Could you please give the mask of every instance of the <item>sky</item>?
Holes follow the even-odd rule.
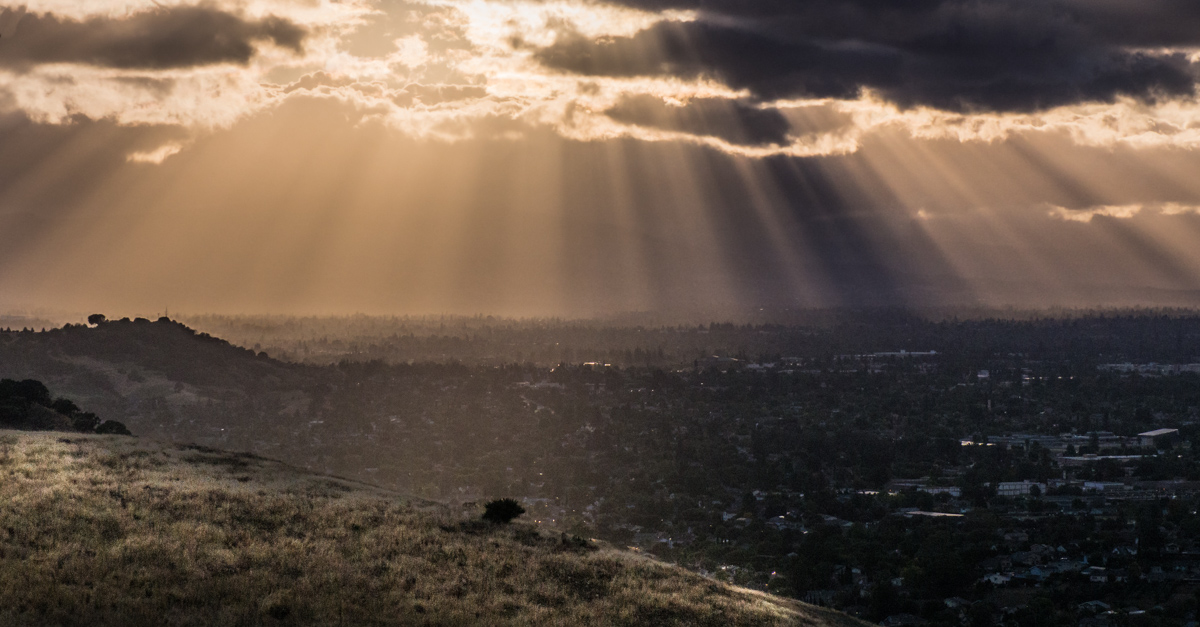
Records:
[[[472,314],[586,316],[638,311],[709,313],[834,306],[1200,306],[1200,3],[1190,0],[256,0],[34,0],[0,6],[0,308],[124,312]]]

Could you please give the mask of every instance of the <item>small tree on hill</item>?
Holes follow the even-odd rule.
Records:
[[[79,411],[70,414],[59,411],[71,417],[75,429],[80,432],[85,433],[95,433],[102,422],[98,416],[91,412],[85,412]]]
[[[510,522],[517,517],[525,513],[525,509],[515,500],[511,498],[504,498],[491,501],[485,504],[485,512],[482,517],[484,520],[499,524],[504,524]]]
[[[107,320],[105,315],[96,313],[88,316],[87,321],[89,325],[99,325]]]
[[[123,435],[130,436],[132,434],[123,423],[112,420],[106,420],[95,428],[95,433],[103,435]]]

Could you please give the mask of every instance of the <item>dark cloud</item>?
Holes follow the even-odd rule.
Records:
[[[883,83],[894,81],[900,58],[891,51],[855,46],[828,48],[805,42],[784,42],[755,32],[702,22],[662,22],[629,38],[610,38],[594,41],[575,35],[563,37],[553,45],[536,53],[545,65],[585,74],[615,76],[670,75],[684,77],[711,75],[736,88],[749,88],[761,97],[804,95],[819,97],[854,97],[864,82]]]
[[[1147,99],[1194,94],[1197,72],[1186,56],[1145,50],[1200,44],[1200,3],[1178,0],[1120,1],[1048,0],[1040,3],[1027,0],[814,0],[801,2],[726,0],[629,0],[625,3],[644,8],[687,8],[699,10],[699,20],[688,22],[663,21],[632,36],[590,39],[565,31],[553,45],[538,51],[537,58],[550,67],[588,75],[711,77],[765,99],[785,97],[853,98],[867,87],[904,106],[927,105],[957,111],[990,110],[1025,111],[1084,101],[1108,101],[1122,94]]]
[[[781,30],[788,30],[804,36],[871,41],[904,41],[914,35],[944,27],[946,21],[984,20],[1012,24],[1012,18],[1030,20],[1023,27],[1035,31],[1052,22],[1058,28],[1077,28],[1094,34],[1106,44],[1139,46],[1192,45],[1200,43],[1200,5],[1192,0],[616,0],[621,4],[647,10],[682,9],[698,11],[703,19],[721,16],[728,18],[769,21]]]
[[[1062,0],[1063,7],[1105,41],[1111,44],[1135,46],[1194,46],[1200,43],[1200,3],[1189,0]]]
[[[304,28],[286,19],[274,16],[253,20],[208,6],[184,6],[150,10],[122,18],[94,17],[79,21],[50,14],[24,13],[7,9],[0,15],[0,22],[8,25],[0,42],[0,66],[23,68],[46,63],[77,63],[108,67],[157,69],[185,67],[221,63],[246,64],[255,52],[256,42],[267,42],[299,52],[307,33]]]
[[[775,109],[760,109],[737,101],[715,98],[693,100],[682,106],[669,105],[658,97],[646,95],[636,95],[623,97],[617,104],[604,113],[619,122],[671,131],[716,137],[737,145],[786,145],[789,128],[788,120]]]

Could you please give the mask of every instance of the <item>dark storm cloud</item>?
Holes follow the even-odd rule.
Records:
[[[259,20],[252,20],[208,6],[191,6],[154,9],[122,18],[94,17],[79,21],[50,14],[22,13],[8,9],[0,13],[0,23],[6,26],[0,42],[0,65],[22,69],[45,63],[76,63],[108,67],[157,69],[185,67],[221,63],[245,64],[255,54],[255,43],[268,41],[300,53],[306,33],[304,28],[286,19],[272,16]]]
[[[1108,101],[1121,94],[1147,99],[1193,94],[1197,71],[1184,55],[1135,50],[1200,44],[1200,3],[1171,0],[1128,1],[1104,0],[914,0],[907,2],[868,0],[745,1],[629,0],[625,3],[644,8],[687,8],[700,10],[694,22],[663,21],[632,36],[593,40],[568,32],[536,55],[547,66],[588,75],[711,77],[765,99],[788,97],[853,98],[867,87],[902,105],[926,105],[957,111],[984,110],[1025,111],[1085,101]]]
[[[1062,6],[1107,43],[1135,46],[1194,46],[1200,43],[1200,3],[1189,0],[1062,0]]]
[[[854,97],[863,82],[880,83],[891,82],[901,59],[892,51],[853,46],[826,48],[808,42],[784,42],[755,32],[702,22],[662,22],[629,38],[609,38],[595,42],[576,35],[563,37],[550,47],[539,51],[538,58],[547,65],[584,74],[616,76],[669,75],[684,77],[711,75],[736,88],[750,88],[756,95],[769,98],[790,95],[809,95],[819,97]]]
[[[786,118],[776,110],[756,108],[736,101],[721,99],[694,99],[684,106],[669,105],[657,97],[646,95],[636,95],[623,97],[617,104],[604,112],[610,117],[621,122],[664,130],[716,137],[737,145],[779,145],[787,143],[789,124]]]

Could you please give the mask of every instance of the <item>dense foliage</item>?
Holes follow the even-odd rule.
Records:
[[[28,430],[54,430],[101,434],[132,435],[121,422],[110,420],[102,421],[95,413],[82,411],[72,400],[64,398],[53,399],[45,385],[39,381],[30,379],[21,380],[1,379],[0,384],[0,428]]]
[[[490,501],[485,504],[485,511],[481,518],[487,521],[500,524],[506,524],[525,513],[526,510],[515,500],[511,498],[504,498]]]

